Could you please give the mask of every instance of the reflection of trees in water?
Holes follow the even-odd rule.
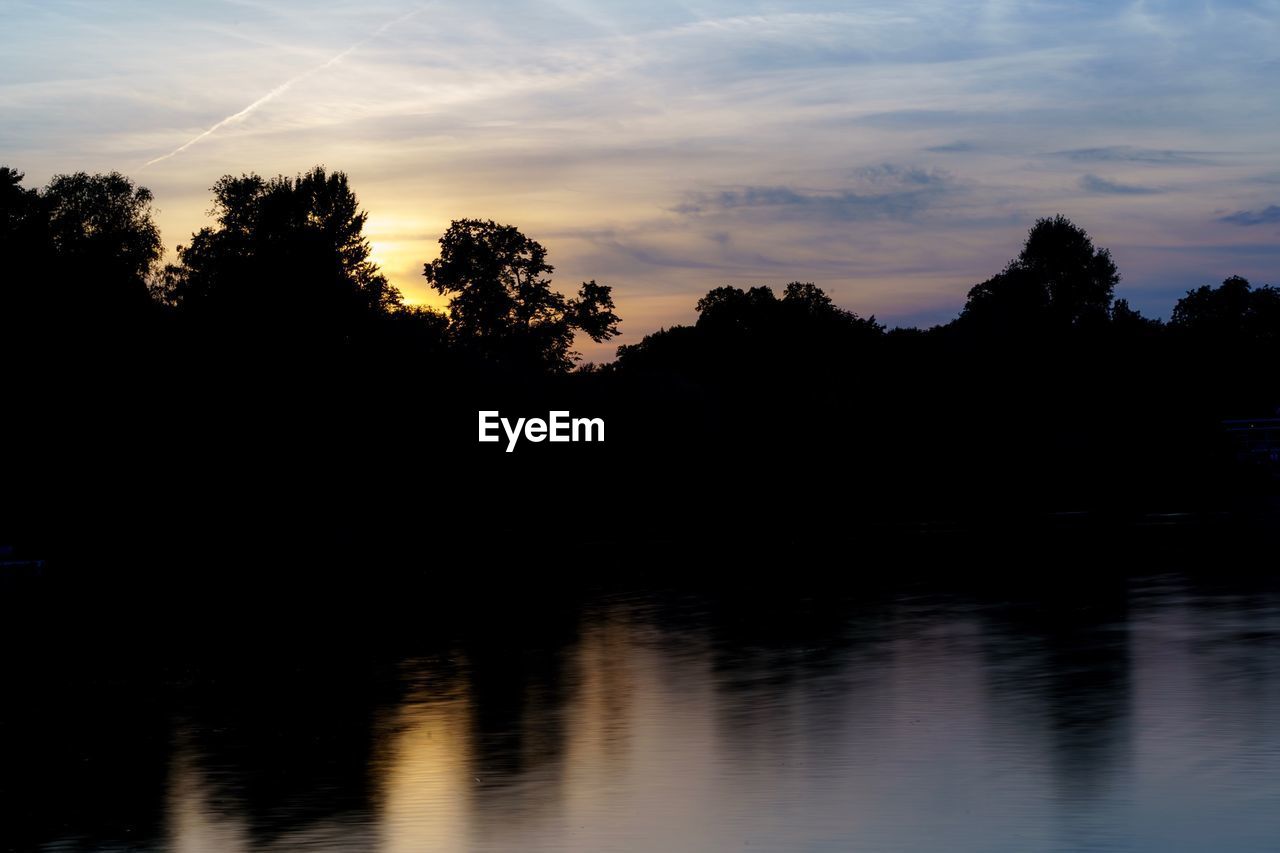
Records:
[[[1273,699],[1268,693],[1280,673],[1276,663],[1280,657],[1280,583],[1267,572],[1257,571],[1256,557],[1236,561],[1222,561],[1235,569],[1234,573],[1192,578],[1181,598],[1188,631],[1195,636],[1194,654],[1196,666],[1217,689],[1246,703]]]
[[[474,775],[471,833],[478,842],[502,849],[520,846],[523,838],[553,838],[615,782],[632,756],[634,717],[644,699],[635,688],[637,627],[625,609],[606,606],[572,614],[576,619],[546,633],[513,632],[525,645],[510,645],[505,637],[490,636],[470,647],[468,675],[477,710],[471,728]]]
[[[0,787],[11,807],[32,818],[10,835],[27,848],[65,838],[94,850],[122,841],[183,851],[500,849],[723,846],[736,832],[779,849],[841,840],[923,842],[961,820],[973,847],[1016,817],[1051,839],[1078,847],[1107,841],[1132,790],[1151,790],[1151,767],[1189,773],[1189,742],[1269,780],[1252,755],[1267,754],[1266,722],[1277,706],[1280,605],[1273,590],[1244,587],[1135,600],[1127,583],[1073,580],[1074,588],[928,594],[885,588],[819,596],[776,585],[760,591],[517,600],[448,622],[428,640],[392,641],[368,653],[313,646],[223,654],[187,664],[166,688],[154,660],[115,670],[106,658],[44,676],[35,665],[6,675],[23,696],[48,688],[48,699],[0,716]]]
[[[564,709],[574,687],[570,661],[577,630],[574,614],[563,608],[529,606],[512,604],[500,614],[493,614],[468,634],[464,642],[467,663],[465,675],[472,711],[469,733],[472,772],[471,805],[479,822],[472,827],[476,833],[488,831],[484,815],[493,811],[513,820],[533,819],[555,806],[563,769],[565,730]]]
[[[469,685],[475,702],[469,735],[474,783],[470,787],[470,806],[473,811],[472,833],[482,840],[499,826],[536,824],[557,812],[564,771],[565,705],[570,687],[561,650],[510,650],[502,653],[488,648],[472,658]]]
[[[166,783],[167,721],[161,692],[152,681],[156,674],[150,667],[115,655],[108,638],[95,643],[68,645],[52,620],[17,634],[10,633],[13,622],[0,626],[5,653],[0,654],[0,777],[0,849],[22,851],[49,848],[73,850],[115,848],[126,843],[143,844],[162,833],[161,803]]]
[[[338,812],[292,819],[275,814],[264,831],[261,819],[244,800],[229,795],[218,781],[218,772],[209,770],[209,762],[200,760],[198,752],[185,744],[189,737],[180,731],[177,737],[179,743],[171,759],[166,804],[165,850],[175,853],[280,853],[302,849],[322,853],[376,849],[376,829],[368,812]]]
[[[724,595],[710,605],[710,650],[718,696],[716,705],[717,729],[734,761],[761,772],[807,760],[810,767],[820,767],[835,759],[831,741],[847,718],[851,701],[868,675],[881,667],[890,653],[884,644],[889,629],[883,594],[871,590],[819,596],[792,588],[765,587],[755,594]]]
[[[1026,599],[988,609],[984,668],[999,726],[1023,733],[1042,746],[1042,753],[1049,759],[1056,796],[1066,803],[1075,804],[1106,800],[1129,772],[1132,694],[1128,594],[1125,580],[1087,583],[1040,592]]]
[[[1264,758],[1280,750],[1280,735],[1271,724],[1280,714],[1280,594],[1272,579],[1256,576],[1227,581],[1202,579],[1167,590],[1140,603],[1135,621],[1135,655],[1139,662],[1141,706],[1146,713],[1139,731],[1146,744],[1148,771],[1158,770],[1175,779],[1196,775],[1198,781],[1208,785],[1228,754],[1248,767],[1259,791],[1280,783],[1280,767]],[[1217,769],[1202,763],[1208,755],[1216,756]]]
[[[202,664],[192,685],[175,698],[183,736],[215,797],[229,797],[238,803],[255,844],[268,844],[327,820],[336,814],[367,815],[373,803],[373,791],[368,769],[373,748],[373,724],[380,707],[396,698],[389,686],[370,681],[367,668],[375,662],[362,655],[329,647],[295,648],[281,641],[278,645],[254,649],[226,649]]]

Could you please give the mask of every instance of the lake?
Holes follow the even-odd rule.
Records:
[[[252,627],[263,611],[228,610],[187,623],[200,595],[168,600],[165,620],[131,612],[126,626],[104,618],[89,633],[49,617],[6,644],[0,733],[3,849],[55,851],[937,851],[1274,851],[1280,843],[1280,584],[1248,572],[1227,578],[1203,564],[1195,572],[1166,566],[1018,584],[965,584],[930,575],[875,583],[741,580],[740,590],[703,582],[628,580],[456,610],[445,601],[354,616],[318,605],[259,638]]]

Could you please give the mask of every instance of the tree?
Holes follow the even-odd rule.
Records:
[[[618,321],[609,286],[584,281],[576,298],[568,298],[550,288],[553,267],[546,263],[546,248],[512,226],[474,219],[454,220],[439,241],[440,257],[424,265],[424,276],[436,291],[449,297],[450,333],[456,343],[500,363],[559,372],[569,370],[579,355],[571,350],[575,331],[580,331],[598,343],[618,335]]]
[[[147,281],[161,259],[163,246],[152,213],[152,193],[117,172],[91,175],[82,172],[54,177],[40,195],[60,284],[85,313],[135,311],[148,304]]]
[[[189,246],[178,246],[179,265],[167,268],[159,295],[182,313],[227,325],[261,326],[274,335],[303,335],[337,342],[346,340],[365,323],[401,305],[400,296],[370,259],[370,246],[362,231],[367,218],[342,171],[329,174],[319,165],[301,176],[265,179],[255,174],[222,177],[213,186],[215,225],[195,233]]]
[[[1206,286],[1190,291],[1176,303],[1171,316],[1170,325],[1180,331],[1216,342],[1232,343],[1280,341],[1280,290],[1269,286],[1253,288],[1246,278],[1231,276],[1216,288]]]
[[[32,318],[43,310],[44,303],[50,301],[43,285],[50,271],[44,269],[50,258],[47,222],[38,191],[22,187],[23,174],[8,167],[0,167],[0,260],[3,265],[3,273],[0,277],[0,322],[10,334],[30,325]]]
[[[20,247],[18,240],[29,236],[30,226],[38,214],[40,202],[39,195],[36,190],[23,187],[24,174],[6,166],[0,166],[0,246],[9,251],[17,251]]]
[[[1011,261],[1002,272],[971,289],[960,319],[1008,331],[1020,328],[1031,331],[1046,325],[1055,328],[1100,326],[1109,320],[1114,288],[1120,277],[1108,249],[1095,249],[1089,234],[1060,214],[1050,218],[1040,218],[1031,228],[1019,256]]]
[[[745,290],[729,286],[722,286],[713,289],[697,301],[696,308],[699,314],[697,325],[703,332],[718,335],[752,335],[766,331],[776,322],[778,301],[772,289],[766,286],[758,286]]]
[[[619,348],[619,365],[628,369],[709,372],[738,375],[790,371],[793,381],[803,382],[845,360],[865,352],[864,346],[882,337],[885,328],[873,317],[865,318],[836,306],[828,295],[815,284],[796,281],[786,285],[781,300],[768,285],[743,289],[730,286],[715,287],[695,304],[700,317],[694,327],[677,326],[647,335],[641,342]]]
[[[151,207],[152,193],[118,173],[57,175],[39,192],[21,187],[22,173],[0,166],[0,245],[7,267],[0,303],[15,323],[75,323],[82,330],[93,327],[108,330],[113,322],[138,316],[149,308],[147,283],[160,261],[162,245]]]
[[[976,324],[990,330],[1005,333],[1019,331],[1037,333],[1048,318],[1049,294],[1047,288],[1012,263],[1005,270],[970,289],[959,320],[970,325]]]
[[[1112,304],[1110,314],[1110,321],[1112,330],[1121,337],[1148,337],[1158,333],[1165,327],[1161,321],[1144,317],[1138,310],[1132,308],[1126,299],[1116,299]]]
[[[720,336],[746,335],[757,339],[758,346],[771,348],[808,349],[820,342],[843,344],[852,336],[865,335],[876,337],[884,328],[873,317],[866,319],[836,306],[827,294],[813,283],[795,281],[786,285],[780,300],[768,286],[759,286],[744,290],[728,286],[717,287],[698,300],[696,308],[699,313],[697,327],[705,333]]]
[[[839,308],[823,290],[812,283],[794,281],[786,285],[780,304],[788,328],[801,337],[826,336],[848,340],[874,338],[883,334],[886,328],[877,321],[874,314],[864,319],[854,312]]]
[[[1115,286],[1120,277],[1108,249],[1095,249],[1089,234],[1060,214],[1053,217],[1038,220],[1029,233],[1023,249],[1014,263],[1046,288],[1049,296],[1049,309],[1059,322],[1074,325],[1098,323],[1105,320],[1109,311]]]

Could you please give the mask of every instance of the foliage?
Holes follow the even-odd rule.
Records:
[[[1178,331],[1218,342],[1280,341],[1280,289],[1268,286],[1253,288],[1247,280],[1233,275],[1216,288],[1206,286],[1190,291],[1176,303],[1171,316],[1171,325]]]
[[[1041,328],[1100,327],[1109,320],[1114,289],[1120,277],[1108,249],[1096,249],[1088,234],[1061,214],[1050,218],[1039,218],[1029,232],[1019,256],[1011,261],[1002,272],[971,289],[961,317],[963,322],[1001,331],[1034,331]]]
[[[575,331],[580,331],[598,343],[618,335],[618,322],[609,286],[584,281],[576,298],[567,298],[550,287],[553,267],[546,262],[546,248],[512,226],[474,219],[454,220],[439,242],[439,258],[424,265],[424,276],[437,292],[450,297],[449,310],[452,336],[459,346],[504,364],[526,366],[558,372],[570,370],[578,356],[571,348]]]
[[[256,325],[281,336],[313,336],[332,341],[348,340],[364,323],[399,306],[402,299],[370,259],[371,248],[362,231],[367,219],[343,172],[327,173],[321,166],[302,175],[267,179],[255,174],[222,177],[213,186],[215,224],[194,234],[189,246],[178,246],[179,263],[167,269],[160,291],[162,298],[184,314],[232,326]]]
[[[0,166],[0,243],[10,264],[0,303],[9,303],[11,310],[28,312],[29,320],[43,323],[75,320],[78,325],[95,324],[105,328],[112,320],[138,316],[149,308],[147,283],[162,256],[161,239],[153,218],[152,193],[117,172],[91,175],[83,172],[55,175],[42,191],[22,188],[23,174]]]
[[[757,286],[745,290],[726,285],[712,289],[695,304],[700,316],[695,326],[664,329],[645,337],[640,343],[619,348],[620,365],[668,369],[682,362],[693,369],[738,372],[744,369],[781,369],[807,370],[863,347],[882,336],[885,328],[872,317],[866,319],[836,306],[828,295],[813,283],[793,282],[786,285],[781,300],[769,286]]]

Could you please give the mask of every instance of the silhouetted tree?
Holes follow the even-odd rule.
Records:
[[[7,240],[31,241],[22,250],[37,260],[39,284],[29,281],[20,286],[49,288],[45,301],[54,297],[66,316],[90,317],[101,324],[144,309],[148,303],[147,282],[163,254],[159,232],[152,218],[152,192],[118,173],[56,175],[39,195],[19,188],[20,174],[6,169],[4,184]]]
[[[700,315],[694,328],[677,326],[648,335],[640,343],[619,348],[619,365],[668,370],[682,368],[726,370],[792,368],[807,376],[816,365],[830,366],[831,360],[883,335],[885,329],[874,317],[864,318],[834,305],[829,295],[812,283],[790,282],[780,300],[767,285],[744,290],[730,286],[715,287],[695,304]]]
[[[790,347],[841,338],[847,343],[850,336],[876,336],[884,330],[874,317],[866,319],[836,306],[825,292],[812,283],[792,282],[786,285],[783,297],[779,300],[770,287],[760,286],[744,290],[728,286],[714,288],[696,303],[699,315],[696,327],[708,334],[718,336],[756,336],[761,345]]]
[[[0,311],[6,315],[6,323],[21,328],[23,334],[50,333],[59,328],[78,347],[86,333],[113,335],[121,331],[115,324],[140,320],[150,309],[147,282],[161,258],[162,243],[151,213],[152,193],[118,173],[57,175],[39,192],[21,187],[22,174],[6,167],[0,169],[0,242],[7,267],[0,293]],[[64,343],[60,348],[70,358]]]
[[[960,320],[993,329],[1015,330],[1019,328],[1030,331],[1038,327],[1099,327],[1109,320],[1114,288],[1120,277],[1108,250],[1095,248],[1087,233],[1062,215],[1037,220],[1030,230],[1021,252],[1002,272],[971,289]]]
[[[885,330],[884,325],[877,322],[874,315],[864,319],[854,312],[837,307],[826,293],[814,284],[795,281],[786,285],[780,305],[788,326],[806,335],[822,333],[851,338],[873,338],[882,335]]]
[[[549,274],[555,269],[546,262],[546,248],[512,226],[474,219],[454,220],[439,242],[440,257],[424,265],[424,276],[435,290],[450,297],[449,310],[451,335],[459,345],[504,364],[556,371],[568,371],[578,356],[571,348],[575,331],[580,331],[598,343],[619,334],[610,287],[592,281],[583,283],[576,298],[568,298],[551,289]]]
[[[783,301],[793,313],[802,314],[806,316],[832,316],[839,314],[855,316],[836,307],[830,297],[820,288],[810,282],[793,281],[784,287]]]
[[[449,317],[445,313],[425,306],[415,305],[401,305],[385,315],[379,328],[379,345],[404,359],[406,364],[415,365],[415,369],[420,368],[419,360],[425,356],[442,356],[447,352],[449,339]]]
[[[157,276],[160,247],[148,192],[121,175],[62,175],[40,191],[24,188],[21,173],[0,167],[0,410],[18,412],[5,439],[9,504],[0,507],[0,526],[19,508],[42,506],[27,490],[47,483],[46,499],[88,470],[109,490],[149,470],[178,539],[223,511],[221,497],[201,483],[226,473],[237,505],[256,500],[273,530],[277,507],[290,503],[300,529],[325,530],[344,519],[373,528],[386,503],[409,508],[411,501],[367,499],[436,478],[483,501],[487,481],[466,457],[414,462],[388,443],[392,424],[421,425],[433,446],[470,444],[477,405],[536,410],[547,401],[613,417],[609,444],[582,450],[626,465],[615,479],[640,484],[674,459],[698,476],[699,489],[677,490],[655,477],[639,500],[665,506],[682,490],[692,505],[728,498],[782,497],[802,519],[807,496],[847,482],[867,509],[933,491],[937,507],[995,489],[1021,503],[1024,493],[1091,495],[1112,485],[1151,479],[1153,494],[1173,483],[1205,483],[1222,462],[1214,441],[1221,418],[1274,410],[1280,291],[1236,279],[1187,293],[1168,326],[1146,319],[1112,292],[1119,277],[1109,254],[1063,216],[1036,221],[1020,253],[999,274],[971,289],[961,320],[942,329],[885,331],[883,324],[839,307],[813,283],[712,289],[697,301],[697,323],[660,330],[619,349],[617,363],[568,377],[576,332],[602,342],[619,333],[610,287],[588,280],[573,296],[554,291],[546,249],[511,226],[471,218],[452,222],[423,276],[450,300],[449,313],[404,304],[371,259],[364,214],[344,175],[317,168],[296,177],[224,176],[213,186],[213,221]],[[281,490],[245,488],[262,469],[277,472]],[[528,458],[531,472],[561,470],[557,452]],[[98,529],[106,532],[123,513],[104,511]],[[534,488],[545,476],[516,477]]]
[[[3,266],[3,273],[0,277],[0,326],[10,334],[29,326],[35,316],[44,313],[43,306],[52,294],[48,284],[49,271],[47,266],[53,256],[48,242],[48,224],[38,191],[22,187],[23,174],[8,167],[0,167],[0,262]]]
[[[1114,339],[1121,342],[1137,343],[1157,339],[1165,332],[1165,325],[1159,320],[1145,317],[1137,310],[1131,307],[1126,299],[1115,299],[1110,310],[1110,328]]]
[[[24,174],[6,166],[0,166],[0,245],[8,252],[14,252],[22,245],[17,241],[30,236],[33,223],[38,218],[40,201],[38,191],[22,187]],[[27,252],[39,247],[27,246]],[[12,261],[13,257],[6,255],[6,261]]]
[[[319,165],[303,175],[267,179],[255,174],[221,177],[212,188],[217,225],[194,234],[189,246],[178,246],[179,263],[167,269],[159,294],[182,314],[233,327],[259,325],[272,335],[313,337],[334,343],[347,340],[362,326],[400,305],[400,296],[369,258],[370,246],[362,231],[368,214],[362,212],[343,172],[328,173]]]
[[[1030,231],[1023,249],[1014,263],[1048,288],[1050,310],[1058,321],[1075,325],[1100,323],[1107,318],[1115,286],[1121,278],[1108,249],[1096,249],[1087,233],[1062,215],[1052,217],[1039,220]]]
[[[1236,343],[1280,341],[1280,290],[1269,286],[1253,288],[1247,280],[1238,276],[1231,276],[1215,289],[1206,286],[1190,291],[1176,303],[1171,316],[1171,325],[1177,330],[1216,342],[1231,341]]]
[[[55,251],[64,261],[75,265],[77,271],[96,270],[106,283],[129,288],[133,297],[144,296],[146,279],[163,253],[158,229],[152,218],[152,193],[119,173],[92,175],[81,173],[55,176],[41,194],[49,219],[49,234]]]
[[[970,289],[959,320],[962,324],[979,326],[984,329],[1001,333],[1020,332],[1036,333],[1048,320],[1049,290],[1030,274],[1011,263],[1005,270]]]
[[[777,299],[771,288],[760,286],[744,290],[729,286],[721,286],[711,290],[695,304],[699,314],[697,326],[706,332],[718,335],[751,334],[765,330],[771,325],[776,313]]]

